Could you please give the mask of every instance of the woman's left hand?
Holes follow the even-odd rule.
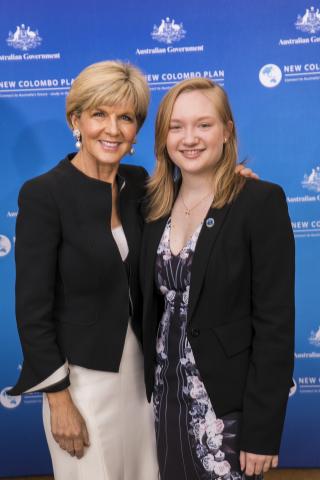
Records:
[[[267,472],[271,468],[276,468],[278,465],[278,455],[262,455],[241,451],[240,454],[240,463],[241,469],[247,476],[258,475]]]
[[[239,165],[236,165],[235,172],[245,177],[257,179],[260,177],[249,168],[241,164],[237,164]]]

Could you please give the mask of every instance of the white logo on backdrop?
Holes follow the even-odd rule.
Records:
[[[306,188],[313,191],[320,192],[320,166],[315,167],[317,168],[313,168],[310,174],[305,174],[304,177],[303,181],[301,183],[303,188]]]
[[[275,87],[279,85],[282,79],[282,74],[281,70],[277,65],[273,64],[268,64],[263,66],[260,70],[259,75],[259,79],[262,85],[267,88],[271,88]]]
[[[13,32],[10,31],[7,40],[7,44],[12,47],[23,51],[27,51],[31,49],[35,48],[41,45],[42,39],[39,35],[38,30],[32,31],[29,26],[25,27],[25,24],[21,24],[20,26],[17,26],[15,31]]]
[[[22,398],[21,396],[11,396],[7,395],[7,391],[13,388],[9,386],[5,388],[0,392],[0,402],[4,408],[12,409],[17,407],[20,405]]]
[[[315,33],[320,30],[320,12],[318,7],[316,11],[312,5],[311,7],[306,9],[305,13],[302,15],[298,15],[297,20],[295,23],[296,28],[301,31],[314,34]]]
[[[159,26],[155,25],[151,33],[151,37],[155,40],[165,43],[170,44],[174,42],[178,41],[184,38],[186,33],[183,27],[183,23],[177,24],[173,18],[172,20],[167,16],[166,19],[162,19]]]
[[[311,333],[309,339],[310,344],[314,345],[318,347],[320,347],[320,325],[317,331],[311,331]]]
[[[4,236],[5,235],[0,235],[0,257],[6,256],[9,253],[11,249],[11,243],[8,237]]]

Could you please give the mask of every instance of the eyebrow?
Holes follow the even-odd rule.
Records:
[[[136,112],[135,114],[134,110],[123,110],[118,113],[118,115],[125,115],[136,116]],[[94,107],[91,109],[92,111],[99,110],[97,111],[107,112],[107,108],[102,106],[96,106],[98,107]]]
[[[201,121],[210,119],[214,119],[215,117],[212,115],[205,115],[207,116],[203,116],[195,119],[198,121]],[[182,118],[183,119],[176,118],[172,118],[171,117],[170,122],[180,122],[184,119]]]

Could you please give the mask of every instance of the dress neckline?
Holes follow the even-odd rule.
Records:
[[[189,246],[193,240],[196,235],[198,235],[202,227],[203,223],[203,221],[197,226],[193,233],[192,233],[178,253],[174,253],[172,250],[171,245],[171,236],[172,224],[171,217],[169,217],[166,227],[169,230],[168,235],[168,247],[172,256],[176,258],[180,256]]]

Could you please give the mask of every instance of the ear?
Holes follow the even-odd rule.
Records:
[[[224,136],[226,139],[228,141],[233,130],[233,123],[230,119],[225,126]]]
[[[79,116],[75,113],[74,112],[71,116],[71,121],[73,130],[75,129],[79,129]]]

